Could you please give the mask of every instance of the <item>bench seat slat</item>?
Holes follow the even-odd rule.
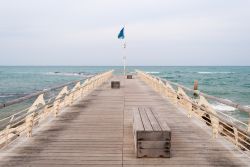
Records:
[[[148,115],[147,117],[145,110],[144,112],[144,108],[139,108],[140,113],[142,120],[142,121],[145,131],[153,131],[152,125],[151,124],[148,118]]]
[[[162,130],[158,122],[152,112],[150,108],[145,108],[146,113],[148,117],[154,131],[162,131]]]
[[[145,130],[143,125],[142,122],[143,121],[137,121],[142,119],[141,118],[138,108],[136,108],[135,110],[134,108],[133,117],[133,122],[134,130],[140,131],[144,131]]]
[[[160,126],[163,131],[169,131],[170,133],[171,130],[167,123],[168,122],[163,121],[165,122],[163,122],[158,119],[159,117],[157,113],[155,113],[152,111],[154,114]]]

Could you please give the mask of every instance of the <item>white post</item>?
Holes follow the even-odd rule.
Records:
[[[123,56],[123,62],[124,70],[123,68],[124,73],[123,71],[124,74],[124,78],[126,75],[126,56]]]
[[[124,78],[126,75],[126,55],[125,51],[126,47],[126,42],[125,40],[122,47],[124,48],[123,62],[123,64],[124,70],[123,68],[124,72]]]

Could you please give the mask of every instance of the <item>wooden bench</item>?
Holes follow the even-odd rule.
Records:
[[[128,76],[127,74],[127,79],[132,79],[132,75],[130,73]]]
[[[120,81],[111,81],[111,88],[113,89],[116,88],[114,89],[119,89],[120,87]]]
[[[163,123],[159,121],[156,114],[153,112],[151,108],[145,107],[142,107],[134,109],[133,118],[133,130],[134,136],[135,150],[137,157],[153,157],[151,158],[164,157],[169,158],[170,156],[171,138],[171,131],[166,122]]]

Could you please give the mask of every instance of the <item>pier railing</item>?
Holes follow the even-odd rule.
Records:
[[[112,75],[113,70],[106,72],[94,76],[87,79],[82,83],[80,81],[75,83],[70,90],[69,85],[73,83],[61,85],[61,86],[55,88],[61,88],[57,93],[53,92],[47,100],[45,97],[45,93],[52,91],[52,89],[41,91],[25,97],[17,99],[5,104],[0,105],[0,109],[6,108],[29,99],[30,98],[37,97],[32,104],[27,107],[11,115],[4,118],[0,119],[0,148],[5,146],[20,136],[25,135],[31,138],[33,129],[45,121],[53,117],[56,117],[62,110],[71,105],[78,100],[83,97],[87,95],[96,88],[109,79]]]
[[[250,109],[248,108],[232,102],[225,99],[218,98],[198,91],[195,91],[186,87],[152,75],[146,73],[142,71],[137,70],[138,76],[155,90],[168,99],[172,103],[177,106],[183,108],[187,113],[187,115],[190,119],[192,116],[196,117],[206,123],[206,125],[210,126],[213,138],[217,138],[219,134],[237,146],[241,150],[249,155],[250,147],[250,134],[249,136],[250,128],[250,123],[246,123],[220,111],[215,110],[211,105],[207,99],[216,101],[220,103],[234,107],[243,112],[247,112],[247,114],[250,114]],[[190,93],[195,94],[199,97],[195,98],[189,95]]]

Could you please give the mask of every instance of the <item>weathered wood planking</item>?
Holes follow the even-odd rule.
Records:
[[[65,111],[60,113],[56,119],[43,126],[39,131],[33,133],[33,137],[18,144],[14,143],[9,150],[1,150],[0,155],[0,166],[16,166],[25,167],[29,166],[40,167],[48,166],[57,167],[79,166],[84,167],[143,167],[188,166],[249,166],[250,161],[230,143],[221,138],[213,140],[211,136],[211,132],[209,128],[194,119],[188,119],[185,113],[179,110],[137,78],[130,80],[125,80],[126,86],[119,89],[110,89],[110,82],[106,84]],[[163,122],[166,120],[172,131],[171,138],[171,159],[160,159],[156,158],[152,159],[138,158],[135,157],[133,142],[133,132],[132,128],[133,108],[140,106],[151,106],[158,112],[153,112],[159,116],[159,121]],[[123,86],[123,77],[114,76],[111,80],[120,80]],[[160,147],[162,143],[157,143]],[[146,147],[143,143],[141,147]]]

